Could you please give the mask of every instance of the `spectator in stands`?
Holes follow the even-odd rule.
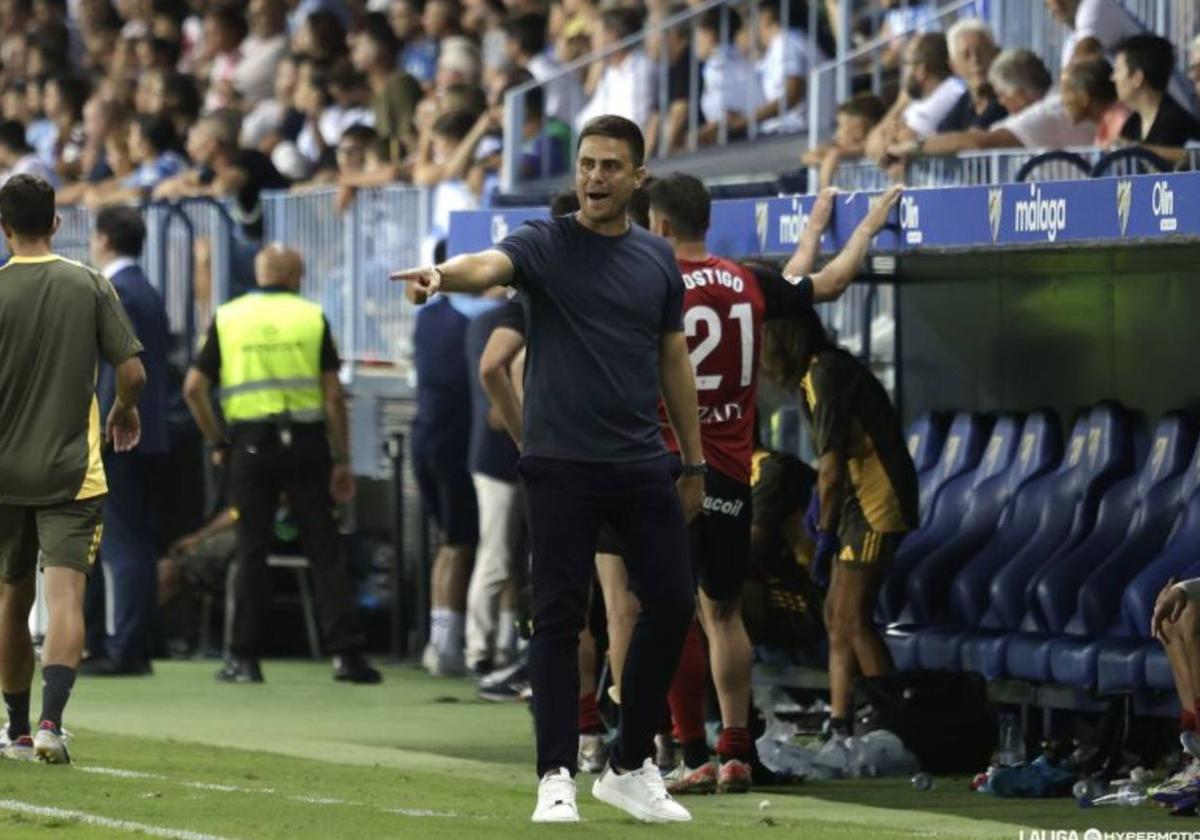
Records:
[[[947,32],[946,37],[951,67],[957,77],[963,80],[967,88],[955,105],[936,127],[936,134],[977,128],[984,129],[1008,115],[997,99],[988,80],[988,71],[999,52],[991,28],[979,18],[965,18],[955,22]]]
[[[481,60],[478,46],[472,41],[464,36],[453,35],[441,40],[435,80],[435,90],[441,92],[456,84],[468,84],[479,88],[481,77]]]
[[[274,80],[280,63],[287,54],[288,42],[286,23],[287,12],[285,0],[250,0],[248,9],[249,19],[249,33],[241,45],[242,58],[232,75],[232,84],[243,110],[250,111],[260,102],[270,98],[274,91]]]
[[[1119,100],[1132,111],[1121,131],[1122,139],[1144,146],[1163,157],[1175,160],[1182,159],[1181,147],[1191,140],[1200,140],[1200,122],[1177,102],[1167,91],[1174,62],[1174,48],[1168,40],[1157,35],[1143,34],[1128,38],[1118,46],[1112,77]]]
[[[546,46],[547,19],[540,14],[524,14],[513,18],[505,26],[507,56],[512,65],[528,71],[536,81],[542,82],[559,71],[560,66]],[[569,124],[584,103],[583,89],[576,74],[567,74],[544,86],[545,115]]]
[[[297,148],[314,168],[331,168],[334,164],[332,151],[347,128],[355,124],[373,125],[375,117],[368,105],[370,91],[365,77],[348,67],[343,67],[325,74],[310,73],[307,85],[300,88],[296,103],[307,114],[307,122],[297,138]]]
[[[238,144],[238,127],[236,119],[221,111],[200,119],[188,134],[187,152],[194,164],[194,168],[161,182],[154,190],[152,198],[169,200],[193,197],[232,198],[231,214],[238,225],[239,238],[235,245],[231,286],[236,293],[248,289],[253,281],[253,259],[263,237],[263,222],[261,196],[263,190],[286,189],[289,184],[266,156],[256,150],[240,148]]]
[[[196,82],[191,76],[176,72],[164,75],[162,79],[161,99],[155,112],[168,116],[175,125],[178,136],[185,137],[198,118],[201,109],[202,101]]]
[[[207,11],[204,20],[204,57],[209,63],[207,94],[204,101],[204,109],[208,112],[234,106],[239,99],[234,83],[238,68],[244,57],[242,44],[248,33],[247,22],[242,13],[232,6],[214,6]]]
[[[436,74],[438,51],[438,40],[425,34],[422,28],[420,0],[392,0],[389,9],[389,21],[393,30],[402,46],[399,62],[403,70],[416,79],[426,88],[431,88]]]
[[[711,9],[702,15],[697,25],[696,36],[696,56],[702,63],[702,78],[700,102],[700,114],[703,124],[699,132],[699,141],[703,146],[718,142],[723,116],[727,119],[726,130],[734,137],[743,132],[748,121],[747,113],[761,106],[761,90],[754,68],[738,45],[737,38],[742,26],[741,17],[732,9],[726,11],[729,43],[721,44],[722,9]]]
[[[921,141],[935,133],[938,126],[968,90],[962,80],[952,75],[946,38],[940,33],[924,33],[912,38],[906,47],[904,61],[903,95],[899,97],[882,121],[873,129],[866,143],[866,154],[884,166],[894,163],[888,154],[889,147],[911,141]]]
[[[331,14],[344,30],[348,28],[352,22],[352,14],[345,0],[287,0],[290,10],[288,14],[288,31],[294,34],[301,29],[310,17],[315,13]]]
[[[422,92],[419,82],[412,76],[397,66],[401,45],[384,15],[371,12],[364,20],[362,29],[355,35],[351,56],[355,69],[364,74],[370,87],[375,130],[384,139],[389,160],[401,161],[410,149],[415,148],[416,136],[414,117]]]
[[[281,141],[289,141],[293,144],[304,124],[304,114],[295,108],[295,96],[299,72],[299,61],[291,56],[284,56],[277,65],[273,85],[273,95],[257,103],[242,121],[240,144],[247,148],[256,148],[269,156]]]
[[[46,180],[53,185],[58,183],[57,174],[34,151],[26,140],[25,127],[18,122],[9,120],[0,123],[0,187],[11,177],[20,174],[36,175]]]
[[[1131,113],[1129,109],[1117,99],[1116,88],[1112,80],[1112,67],[1104,58],[1096,58],[1077,62],[1069,66],[1063,76],[1060,88],[1063,107],[1073,123],[1088,122],[1096,125],[1096,133],[1093,144],[1097,147],[1107,149],[1119,138],[1122,129]]]
[[[85,138],[83,123],[83,109],[89,95],[89,85],[85,79],[72,75],[59,75],[47,80],[44,90],[44,105],[46,116],[54,126],[53,164],[61,180],[69,181],[77,179],[80,174],[81,159]]]
[[[138,64],[141,72],[152,71],[169,71],[174,69],[179,63],[181,56],[181,46],[178,41],[154,36],[148,36],[139,40],[136,45],[136,52]]]
[[[624,117],[641,126],[648,125],[653,106],[654,68],[644,50],[637,47],[628,47],[611,52],[604,61],[597,63],[599,75],[586,105],[574,118],[574,127],[579,132],[592,117],[608,114]],[[594,53],[605,50],[642,29],[643,16],[638,10],[626,8],[612,8],[602,14],[600,26],[594,31],[592,47]]]
[[[667,64],[667,98],[668,108],[666,114],[658,113],[657,106],[647,133],[648,148],[663,148],[665,134],[665,148],[670,152],[682,150],[686,145],[692,88],[691,25],[683,24],[669,29],[660,38],[653,42],[649,55],[657,68],[660,58],[659,51],[666,51],[665,60]],[[665,18],[686,11],[686,3],[674,3],[656,16]]]
[[[836,128],[833,142],[809,150],[803,158],[805,165],[819,168],[819,189],[831,186],[838,164],[843,160],[861,157],[864,153],[867,139],[871,131],[883,118],[887,109],[880,97],[864,92],[837,106]]]
[[[762,0],[758,12],[758,42],[763,54],[757,65],[757,70],[761,83],[761,95],[764,102],[757,110],[759,129],[765,133],[792,133],[804,130],[807,126],[806,84],[809,72],[825,58],[819,51],[813,56],[806,34],[796,29],[783,30],[779,3],[768,0]]]
[[[187,161],[177,152],[179,139],[171,122],[166,117],[143,113],[130,124],[128,146],[131,159],[137,168],[127,176],[112,181],[116,183],[98,184],[89,190],[84,200],[88,205],[139,203],[149,198],[156,186],[165,180],[179,174],[188,168]]]
[[[54,151],[57,137],[56,129],[52,120],[48,118],[44,112],[44,91],[47,78],[30,78],[26,83],[26,105],[29,117],[26,123],[26,137],[29,144],[41,160],[52,168],[56,159]]]
[[[81,156],[81,170],[85,181],[93,183],[108,177],[113,174],[105,159],[104,143],[109,133],[117,131],[122,132],[126,131],[130,116],[128,112],[120,103],[93,95],[84,106],[83,117],[84,136],[85,140]]]
[[[301,26],[292,29],[291,53],[307,55],[320,66],[330,67],[347,56],[348,48],[346,37],[346,29],[336,13],[322,9],[308,15]]]
[[[989,72],[989,80],[1001,104],[1010,115],[985,131],[977,129],[932,136],[924,140],[895,144],[889,148],[889,155],[897,159],[906,159],[915,155],[950,155],[964,150],[1007,148],[1045,148],[1054,149],[1090,143],[1096,129],[1091,123],[1072,124],[1064,110],[1058,96],[1047,97],[1052,82],[1049,72],[1040,58],[1027,49],[1006,49],[996,58]]]

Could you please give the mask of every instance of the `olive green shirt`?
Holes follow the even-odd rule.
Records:
[[[0,504],[40,506],[104,495],[107,489],[101,458],[102,429],[95,389],[98,362],[101,357],[115,367],[143,350],[111,283],[94,269],[55,255],[12,258],[0,270]]]

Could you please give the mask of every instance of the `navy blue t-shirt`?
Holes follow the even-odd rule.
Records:
[[[647,459],[665,453],[658,417],[660,339],[665,333],[682,331],[683,283],[673,252],[666,241],[635,225],[619,236],[605,236],[589,230],[571,216],[527,222],[496,246],[515,264],[513,284],[524,292],[527,322],[524,417],[524,455],[591,462],[625,462]]]
[[[482,386],[478,373],[484,350],[494,329],[504,321],[507,307],[521,308],[519,303],[510,302],[480,314],[466,328],[465,349],[472,388],[471,398],[472,416],[469,455],[469,469],[472,474],[482,474],[500,481],[514,483],[518,480],[517,470],[518,450],[506,430],[490,428],[488,421],[490,401]]]
[[[417,409],[411,430],[413,451],[433,460],[447,469],[466,469],[467,453],[470,431],[470,377],[465,350],[465,337],[468,319],[454,308],[444,295],[418,309],[413,338],[414,362],[417,378]]]

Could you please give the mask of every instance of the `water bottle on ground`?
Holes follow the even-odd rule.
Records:
[[[1107,806],[1138,807],[1147,801],[1148,797],[1144,789],[1136,785],[1128,785],[1115,792],[1089,800],[1081,800],[1080,805],[1086,807],[1102,807]]]
[[[1023,734],[1013,714],[1002,714],[999,719],[999,737],[997,757],[997,763],[1001,766],[1017,766],[1025,761],[1025,747]]]

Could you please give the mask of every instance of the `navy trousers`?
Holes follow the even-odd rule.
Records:
[[[109,492],[105,502],[103,530],[98,563],[89,580],[87,634],[91,656],[106,656],[120,663],[138,662],[150,659],[150,630],[157,602],[157,561],[156,538],[149,480],[155,457],[136,452],[116,454],[108,450],[103,457]]]
[[[685,524],[674,481],[676,459],[665,456],[632,463],[590,463],[531,457],[521,458],[519,468],[525,488],[531,547],[534,626],[529,659],[537,742],[538,777],[563,766],[573,774],[577,771],[579,679],[577,655],[579,634],[587,617],[587,595],[593,577],[597,535],[602,521],[611,523],[624,545],[630,586],[643,606],[630,643],[621,688],[621,724],[611,762],[620,769],[638,769],[650,753],[695,604]]]

